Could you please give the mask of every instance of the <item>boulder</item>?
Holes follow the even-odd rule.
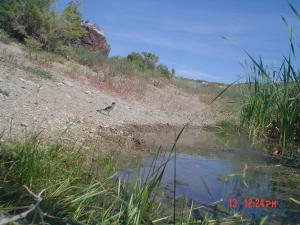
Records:
[[[103,31],[97,26],[94,24],[90,23],[86,21],[81,22],[81,26],[85,29],[86,33],[80,39],[81,44],[82,44],[95,51],[98,51],[102,53],[103,55],[108,56],[108,55],[110,51],[110,46],[108,43]]]

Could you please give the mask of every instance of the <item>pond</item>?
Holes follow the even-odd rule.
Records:
[[[190,130],[182,138],[178,144],[176,158],[176,199],[185,198],[190,206],[192,201],[194,206],[199,206],[204,205],[209,208],[209,217],[213,219],[217,219],[226,212],[229,216],[238,213],[252,220],[252,224],[257,224],[263,217],[268,216],[268,224],[296,224],[300,223],[300,207],[299,203],[300,195],[300,169],[287,167],[274,162],[271,157],[265,154],[259,146],[255,148],[248,141],[247,137],[240,135],[233,135],[229,136],[216,134],[215,132]],[[167,164],[161,184],[160,189],[160,196],[161,200],[165,205],[172,204],[174,189],[174,153],[171,159]],[[149,170],[153,169],[152,161],[153,155],[145,153],[141,158],[141,166],[137,167],[132,165],[118,172],[122,179],[133,179],[138,174],[148,174]],[[143,136],[148,142],[147,144],[153,148],[157,145],[163,145],[162,141],[166,138],[170,138],[170,134],[157,134],[157,140],[154,133]],[[207,216],[208,210],[201,210],[201,208],[194,212],[194,217],[199,218],[205,215]],[[163,154],[157,158],[156,166],[166,161],[167,155]],[[192,137],[197,138],[193,142]]]

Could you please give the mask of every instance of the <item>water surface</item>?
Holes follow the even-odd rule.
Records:
[[[290,200],[291,197],[299,200],[300,194],[299,170],[298,169],[281,166],[275,163],[260,149],[255,148],[248,142],[247,137],[239,135],[229,136],[218,136],[213,132],[195,131],[195,141],[190,135],[188,141],[182,140],[178,145],[176,159],[176,196],[187,199],[197,205],[203,204],[208,205],[217,202],[220,208],[224,209],[230,213],[240,213],[253,221],[253,224],[257,223],[262,217],[268,216],[269,224],[298,224],[300,220],[300,206]],[[172,202],[174,187],[174,154],[172,158],[168,163],[161,184],[161,200],[165,203]],[[120,176],[126,179],[132,179],[138,172],[142,174],[146,174],[150,171],[153,156],[149,155],[145,153],[141,161],[141,167],[138,169],[132,166],[121,171]],[[157,139],[155,139],[155,134],[151,134],[149,139],[153,148],[156,145],[163,145],[162,141],[170,136],[161,134],[157,134]],[[158,165],[166,160],[167,155],[161,155],[158,159]],[[218,218],[217,210],[215,214],[210,215],[211,218]],[[198,211],[198,217],[205,214],[205,212]],[[273,205],[266,206],[268,200]],[[245,205],[245,199],[248,200],[248,206]],[[254,200],[251,204],[250,199]]]

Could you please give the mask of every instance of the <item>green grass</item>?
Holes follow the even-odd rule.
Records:
[[[221,221],[210,222],[207,217],[199,221],[192,217],[193,205],[189,205],[174,198],[174,208],[173,213],[164,210],[159,200],[158,189],[167,164],[172,157],[176,156],[176,142],[168,153],[166,161],[158,164],[158,154],[154,157],[151,168],[147,174],[137,175],[136,179],[129,181],[120,180],[116,173],[116,160],[112,156],[104,154],[93,154],[93,159],[86,151],[74,145],[63,145],[58,142],[54,142],[47,144],[39,142],[38,134],[24,140],[14,140],[8,139],[0,142],[0,210],[1,217],[0,224],[3,217],[9,219],[26,211],[32,209],[26,216],[26,224],[39,224],[43,223],[58,224],[123,224],[129,225],[152,224],[214,224]],[[233,224],[240,224],[242,217],[230,218]],[[175,205],[183,205],[179,211]],[[19,220],[13,224],[22,224]],[[174,172],[174,182],[177,176]],[[173,186],[176,190],[176,181]],[[42,193],[39,198],[37,193]],[[179,133],[176,140],[180,137]]]
[[[36,67],[31,66],[27,65],[29,66],[22,66],[22,68],[23,70],[28,72],[38,77],[45,79],[51,79],[53,78],[53,74],[50,72],[44,69]]]
[[[146,215],[145,213],[154,203],[151,199],[152,190],[156,185],[160,177],[149,178],[147,183],[136,182],[133,187],[129,187],[125,190],[125,184],[115,176],[114,163],[109,157],[93,159],[92,162],[87,162],[86,156],[81,150],[63,146],[58,143],[54,143],[49,145],[44,145],[39,143],[36,135],[28,140],[24,141],[11,141],[0,144],[0,187],[0,210],[7,216],[17,214],[25,210],[17,207],[29,206],[36,201],[32,195],[26,190],[25,186],[34,193],[38,193],[43,189],[47,189],[42,196],[43,199],[39,209],[52,216],[39,216],[32,212],[27,218],[32,224],[36,224],[42,220],[55,224],[61,223],[66,220],[71,224],[113,224],[145,224],[146,220],[152,219],[151,213]]]
[[[276,137],[275,132],[279,134],[278,144],[280,144],[285,150],[288,146],[288,144],[294,144],[296,138],[299,133],[300,113],[300,77],[298,72],[299,68],[292,63],[291,55],[283,59],[282,63],[278,68],[280,69],[271,71],[264,65],[262,61],[258,61],[249,56],[254,65],[250,69],[250,74],[248,78],[248,90],[243,103],[240,116],[241,125],[249,130],[251,135],[254,139],[258,136],[264,135],[272,138]]]
[[[6,44],[9,44],[12,40],[6,32],[1,29],[0,30],[0,42],[2,42]]]
[[[101,65],[106,61],[106,57],[99,52],[96,52],[89,49],[83,46],[73,46],[71,47],[66,49],[65,55],[66,54],[77,61],[78,62],[83,65],[86,65],[90,67],[100,66]]]
[[[289,145],[295,145],[298,140],[299,142],[300,128],[300,79],[299,66],[296,59],[297,58],[298,50],[295,46],[299,46],[294,39],[294,35],[291,31],[290,36],[290,52],[288,56],[284,56],[280,65],[274,69],[269,67],[263,63],[262,59],[256,60],[246,51],[252,65],[249,67],[248,80],[248,87],[242,107],[240,117],[241,125],[248,129],[254,141],[256,137],[265,136],[272,138],[278,138],[278,144],[286,151],[289,147]],[[297,148],[291,148],[290,154],[297,154]],[[296,15],[299,15],[293,6],[289,5]],[[283,20],[290,29],[290,27],[282,16]]]
[[[234,123],[229,121],[223,120],[219,121],[217,121],[215,127],[216,127],[223,131],[227,133],[235,134],[237,133],[239,129],[238,125],[237,125]]]

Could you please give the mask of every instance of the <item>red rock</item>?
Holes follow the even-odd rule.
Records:
[[[110,46],[108,43],[103,31],[98,27],[95,25],[88,22],[82,22],[81,25],[85,30],[86,32],[83,37],[80,38],[80,42],[84,45],[95,51],[100,51],[103,55],[108,56],[108,55],[110,51]]]

